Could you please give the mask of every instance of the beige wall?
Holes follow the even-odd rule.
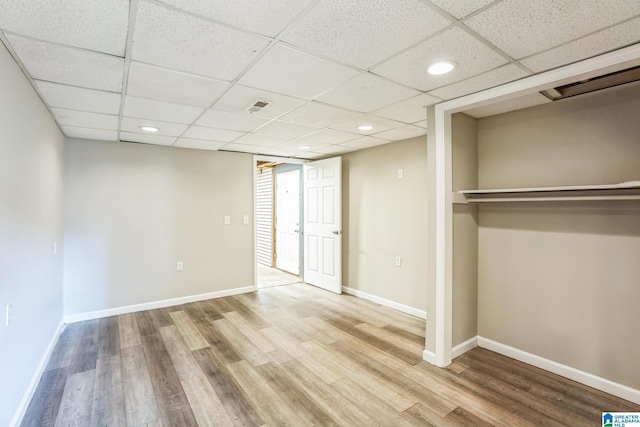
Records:
[[[64,138],[40,99],[4,46],[0,42],[0,313],[2,321],[0,330],[0,425],[7,426],[16,412],[42,357],[62,320],[62,214]],[[7,303],[13,305],[13,319],[9,328],[5,327],[5,311]],[[57,242],[57,254],[52,253]]]
[[[148,145],[78,140],[70,139],[67,143],[66,156],[67,166],[65,208],[65,314],[70,315],[254,285],[253,224],[253,160],[251,155],[182,149]],[[223,225],[224,215],[231,215],[232,225]],[[176,261],[184,262],[184,271],[176,272]],[[250,215],[250,224],[242,224],[242,215]]]
[[[426,307],[426,244],[427,165],[426,161],[427,149],[425,136],[350,153],[343,157],[343,284],[356,290],[424,311]],[[396,255],[402,256],[402,267],[396,267],[394,263]],[[403,169],[403,179],[397,179],[397,169]]]
[[[640,355],[640,336],[637,331],[640,290],[640,204],[636,202],[596,202],[580,204],[555,202],[484,207],[480,209],[479,250],[479,335],[640,390],[640,371],[636,368]],[[633,84],[484,119],[478,120],[479,160],[479,182],[481,188],[592,184],[607,184],[640,179],[640,84]]]

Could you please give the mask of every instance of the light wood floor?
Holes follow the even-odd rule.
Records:
[[[639,406],[480,348],[459,357],[448,369],[438,369],[421,360],[424,340],[424,321],[351,296],[338,296],[301,283],[242,295],[68,325],[63,332],[24,419],[23,426],[256,426],[261,425],[418,426],[529,426],[600,426],[601,411],[640,411]]]

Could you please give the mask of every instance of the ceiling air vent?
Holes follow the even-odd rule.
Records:
[[[247,108],[247,112],[254,113],[258,112],[270,104],[268,101],[258,100],[251,105]]]
[[[553,101],[583,94],[640,80],[640,66],[631,68],[596,77],[586,80],[557,87],[540,92],[542,94]]]

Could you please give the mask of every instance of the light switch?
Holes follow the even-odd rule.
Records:
[[[243,218],[243,224],[247,225],[248,223],[249,225],[249,217],[248,215],[244,215]]]
[[[398,179],[402,179],[403,177],[403,169],[398,169],[397,172],[397,177]]]
[[[224,218],[224,224],[226,225],[230,225],[231,223],[231,217],[229,215],[225,215]]]

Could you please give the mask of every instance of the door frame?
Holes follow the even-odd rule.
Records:
[[[298,276],[303,277],[303,235],[304,231],[303,216],[303,211],[304,207],[303,200],[303,169],[301,165],[288,163],[279,165],[274,168],[274,201],[273,205],[274,219],[274,251],[275,261],[274,265],[278,268],[278,239],[277,235],[278,231],[278,224],[277,222],[279,205],[278,194],[278,178],[279,174],[284,174],[297,172],[298,182],[297,190],[298,204],[298,208],[296,212],[298,233],[297,239],[298,249],[297,261],[298,267]],[[285,269],[284,271],[291,273]]]

